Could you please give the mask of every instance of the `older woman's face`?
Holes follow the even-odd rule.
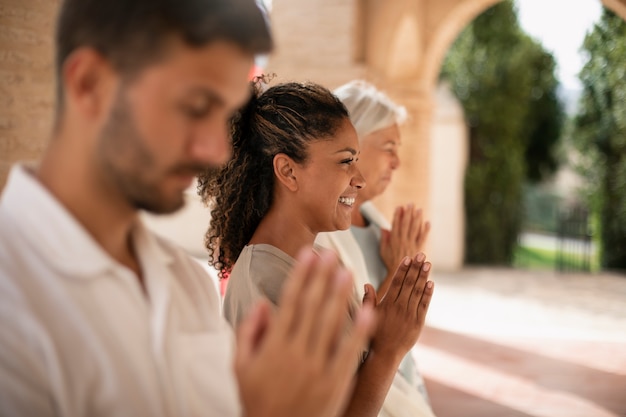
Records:
[[[368,186],[359,192],[364,201],[370,200],[384,192],[392,178],[393,171],[399,167],[400,163],[398,153],[398,149],[400,145],[400,133],[398,125],[394,124],[392,126],[378,130],[369,134],[362,138],[360,142],[361,154],[359,159],[358,166]]]

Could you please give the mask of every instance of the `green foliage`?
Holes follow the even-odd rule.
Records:
[[[587,61],[580,75],[583,88],[579,112],[575,121],[574,140],[582,155],[580,167],[592,186],[588,191],[588,197],[594,210],[599,214],[602,252],[602,267],[614,269],[626,269],[626,23],[612,12],[605,8],[600,21],[586,37],[582,48],[587,56]]]
[[[503,1],[484,12],[463,31],[449,52],[441,76],[450,82],[452,89],[463,105],[470,129],[470,160],[465,180],[466,238],[466,261],[471,263],[510,264],[522,219],[522,185],[527,180],[538,181],[557,170],[556,148],[563,122],[563,110],[556,93],[558,82],[554,76],[555,64],[554,58],[520,29],[513,2]]]
[[[523,188],[525,214],[524,219],[523,230],[541,233],[545,233],[555,235],[558,233],[558,220],[559,208],[562,204],[562,198],[556,193],[537,185],[525,184]]]
[[[516,246],[514,254],[514,259],[513,264],[516,268],[531,269],[552,270],[557,269],[559,262],[559,253],[555,250],[546,249],[524,246]],[[595,251],[592,251],[590,259],[585,259],[584,255],[577,253],[565,253],[561,261],[566,270],[578,270],[585,262],[589,262],[589,270],[594,272],[599,270],[599,263]]]
[[[556,267],[557,253],[553,250],[534,248],[523,246],[518,246],[515,251],[514,258],[514,266],[518,268],[533,269],[554,270]]]
[[[559,165],[557,154],[565,119],[563,107],[557,96],[558,81],[555,76],[556,64],[552,55],[546,52],[538,45],[533,43],[530,47],[533,51],[527,55],[527,64],[532,70],[533,85],[530,92],[530,101],[524,130],[521,135],[526,138],[525,160],[526,164],[526,175],[528,180],[533,183],[537,183],[548,177],[556,171]]]

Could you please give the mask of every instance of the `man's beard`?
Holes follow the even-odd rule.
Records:
[[[160,172],[153,154],[146,146],[146,142],[138,131],[132,117],[132,111],[125,98],[119,94],[106,124],[99,138],[98,159],[102,166],[105,178],[115,190],[121,194],[132,207],[148,211],[157,214],[166,214],[174,212],[183,207],[185,202],[183,191],[172,196],[165,196],[160,183],[172,175],[198,175],[210,169],[206,165],[192,162],[182,163]]]

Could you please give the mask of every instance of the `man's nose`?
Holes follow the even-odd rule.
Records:
[[[216,119],[207,121],[194,132],[195,137],[193,138],[190,151],[192,158],[207,165],[216,166],[220,166],[226,163],[230,159],[232,151],[231,144],[229,138],[227,121],[217,120]]]

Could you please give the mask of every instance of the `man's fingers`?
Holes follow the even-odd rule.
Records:
[[[345,375],[350,372],[350,369],[354,369],[357,357],[362,353],[369,339],[374,332],[376,323],[374,310],[368,305],[365,305],[357,311],[350,331],[345,334],[338,347],[336,355],[334,359],[334,365],[335,375]]]
[[[325,325],[320,321],[320,312],[327,308],[332,308],[332,303],[342,303],[345,310],[348,299],[338,300],[338,295],[332,291],[334,285],[337,278],[338,264],[336,255],[331,251],[324,251],[320,257],[320,262],[313,266],[311,281],[302,296],[300,301],[301,316],[296,325],[295,337],[298,342],[303,344],[308,350],[315,343],[321,328]]]
[[[371,284],[365,284],[364,287],[364,295],[362,303],[371,305],[372,307],[376,307],[377,301],[376,292],[374,288]]]
[[[328,380],[333,382],[336,399],[347,398],[347,394],[353,385],[354,380],[358,366],[357,360],[362,354],[370,338],[374,331],[375,323],[375,312],[368,306],[364,306],[357,312],[351,328],[349,332],[344,332],[340,342],[330,363]],[[346,399],[342,403],[342,407],[345,407]]]
[[[301,300],[311,276],[312,270],[319,261],[310,248],[301,249],[296,259],[296,264],[290,273],[280,297],[277,321],[277,327],[282,330],[282,334],[291,334],[297,327],[297,322],[302,309]]]
[[[333,279],[328,301],[316,314],[319,327],[319,334],[312,338],[310,342],[310,349],[315,353],[312,353],[323,361],[327,361],[329,356],[334,356],[338,348],[341,339],[346,332],[349,320],[348,313],[348,308],[349,299],[352,293],[353,281],[351,274],[346,269],[342,269],[336,272],[335,280]]]
[[[269,324],[269,319],[270,309],[265,301],[261,301],[252,307],[245,319],[240,322],[236,332],[237,340],[237,347],[235,360],[236,362],[236,367],[245,366],[249,361],[257,349],[264,334]]]

